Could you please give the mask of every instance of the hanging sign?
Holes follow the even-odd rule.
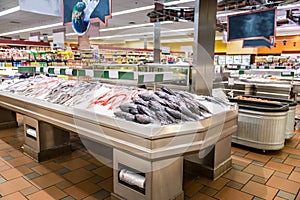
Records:
[[[251,11],[247,13],[237,14],[228,16],[228,41],[243,39],[263,39],[269,41],[270,44],[275,37],[276,33],[276,21],[277,9],[266,9],[264,10]]]
[[[35,33],[30,33],[29,41],[40,42],[40,32],[33,32]]]
[[[112,17],[112,11],[111,4],[112,6],[111,0],[63,0],[63,21],[64,25],[72,25],[73,30],[79,35],[81,36],[85,34],[88,30],[90,26],[91,22],[99,22],[105,26],[107,26],[107,23],[108,19]]]
[[[51,32],[53,32],[53,41],[54,47],[59,48],[64,48],[65,37],[66,29],[67,28],[61,28],[59,29],[55,29]]]
[[[249,47],[253,48],[258,47],[266,47],[270,48],[272,47],[274,43],[269,42],[268,40],[262,39],[255,39],[251,40],[244,40],[243,43],[243,48]]]

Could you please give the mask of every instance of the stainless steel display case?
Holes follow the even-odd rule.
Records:
[[[229,85],[228,81],[221,81],[223,82],[215,83],[214,84],[214,88],[219,88],[223,89],[223,90],[229,97],[228,93],[232,93],[234,95],[232,96],[247,95],[251,95],[255,94],[255,88],[253,84],[243,82],[239,81],[234,81],[234,85]]]
[[[114,182],[114,189],[113,198],[122,199],[149,199],[153,200],[170,199],[184,199],[182,187],[183,171],[183,161],[184,155],[192,153],[207,152],[205,159],[210,162],[200,161],[202,168],[208,172],[214,180],[230,169],[231,165],[230,149],[231,147],[231,136],[237,129],[237,109],[230,107],[208,119],[199,121],[165,126],[151,125],[142,125],[96,113],[92,113],[86,110],[78,108],[70,108],[27,97],[10,94],[6,92],[0,92],[0,107],[6,110],[17,112],[36,120],[39,123],[47,123],[47,125],[58,127],[66,131],[76,132],[81,136],[89,139],[103,145],[110,146],[113,150]],[[142,173],[145,178],[145,187],[137,189],[121,182],[118,177],[120,171],[125,168],[133,169]],[[46,151],[58,147],[51,140],[50,143],[54,144],[43,151]],[[165,163],[169,163],[166,167]]]
[[[181,86],[189,86],[190,84],[190,82],[191,66],[187,64],[147,64],[149,72],[173,72],[173,81],[169,82],[168,84],[176,85]]]
[[[243,100],[230,99],[229,101],[238,102],[239,106],[238,117],[238,128],[237,132],[232,135],[232,142],[243,145],[259,149],[266,150],[281,150],[284,146],[285,140],[285,136],[287,129],[287,119],[289,107],[285,104],[275,104],[262,102],[258,102]]]
[[[167,84],[170,88],[180,90],[189,91],[190,89],[191,75],[191,69],[192,67],[188,64],[140,64],[142,65],[134,64],[110,64],[101,63],[97,64],[94,64],[91,69],[108,70],[130,71],[137,72],[172,72],[173,80],[165,81],[162,83],[147,83],[147,88],[152,88],[157,86],[158,85]],[[122,81],[111,79],[113,80],[103,80],[103,82],[111,83],[112,84],[116,83],[118,84],[131,85],[126,82],[127,81],[121,80]]]

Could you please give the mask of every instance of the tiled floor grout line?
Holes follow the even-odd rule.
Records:
[[[254,165],[253,162],[254,161],[256,160],[252,160],[252,162],[246,165],[242,171],[243,172],[247,174],[252,175],[252,177],[243,185],[244,186],[237,191],[242,191],[242,190],[250,181],[254,181],[252,179],[255,175],[244,171],[247,167],[251,165],[251,164]],[[264,185],[278,190],[274,197],[272,198],[274,199],[276,198],[278,194],[281,190],[282,189],[271,187],[273,186],[266,185],[267,182],[274,176],[275,172],[279,172],[281,171],[273,170],[273,173],[269,177],[265,183],[266,184],[261,184]],[[296,183],[298,182],[288,179],[289,178],[296,167],[294,165],[293,168],[287,179],[288,180],[292,181],[292,182]],[[272,160],[273,156],[271,156],[271,158],[266,161],[264,165],[265,166],[261,166],[264,168],[268,162],[270,162]],[[290,153],[289,153],[287,157],[284,160],[282,164],[284,164],[284,161],[289,157]],[[300,188],[297,194],[295,194],[296,198],[298,194],[299,194],[300,190]],[[253,195],[249,193],[248,193],[245,191],[242,192],[249,194],[249,195]],[[246,156],[249,152],[248,153],[242,158],[246,158]],[[283,191],[287,192],[288,191],[282,190]],[[254,196],[252,199],[253,199],[256,197]],[[290,164],[285,164],[288,165]],[[268,169],[270,168],[265,168]],[[272,170],[271,168],[270,170]],[[258,183],[260,184],[262,183]],[[229,185],[228,187],[230,187]],[[288,193],[290,193],[289,191]]]

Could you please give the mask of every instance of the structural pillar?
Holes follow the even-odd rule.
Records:
[[[144,37],[144,49],[145,49],[149,48],[147,46],[148,40],[146,34]]]
[[[195,3],[194,29],[194,46],[193,63],[192,76],[193,74],[192,83],[192,92],[199,94],[212,96],[211,95],[213,85],[214,71],[214,57],[215,35],[216,22],[217,6],[217,0],[196,0]]]
[[[161,27],[160,22],[155,22],[154,25],[154,63],[160,63],[160,39]]]

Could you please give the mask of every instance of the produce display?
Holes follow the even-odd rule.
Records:
[[[154,124],[163,125],[176,124],[189,121],[199,121],[203,119],[211,117],[215,112],[226,106],[226,102],[220,100],[212,97],[195,95],[187,92],[178,91],[174,91],[164,86],[159,90],[154,91],[132,87],[118,86],[93,82],[92,83],[86,82],[53,78],[41,76],[22,80],[12,81],[14,80],[4,81],[0,86],[0,90],[6,91],[17,95],[30,97],[56,104],[73,108],[81,109],[100,114],[114,117],[142,124]]]

